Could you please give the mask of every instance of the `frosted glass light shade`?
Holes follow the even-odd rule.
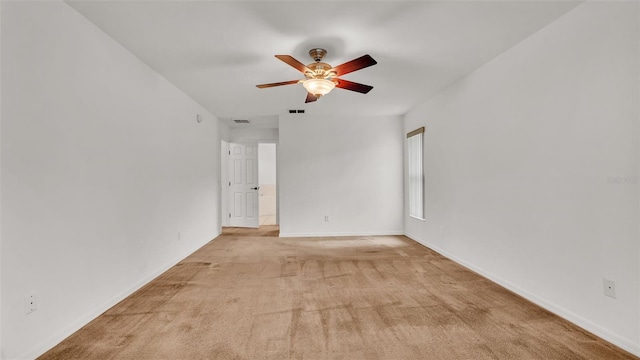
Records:
[[[318,96],[322,96],[327,94],[335,87],[335,83],[332,81],[324,79],[308,79],[303,82],[303,85],[308,92],[314,95]]]

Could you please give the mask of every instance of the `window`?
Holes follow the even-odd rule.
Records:
[[[423,192],[424,186],[423,155],[423,142],[424,126],[407,134],[408,144],[408,166],[409,188],[409,216],[424,220],[424,196]]]

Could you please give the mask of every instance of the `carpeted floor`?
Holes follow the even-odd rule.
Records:
[[[589,333],[559,318],[403,236],[331,238],[277,238],[277,226],[258,230],[228,229],[219,237],[99,317],[45,354],[39,359],[385,359],[609,359],[638,359]]]

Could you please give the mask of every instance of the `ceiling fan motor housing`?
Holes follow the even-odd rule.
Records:
[[[332,66],[326,63],[322,62],[313,63],[306,65],[312,72],[305,72],[305,76],[309,79],[329,79],[336,75],[334,71],[330,71],[332,68]]]
[[[326,50],[321,48],[314,48],[309,51],[309,55],[314,59],[315,63],[308,64],[307,67],[312,72],[305,72],[306,79],[330,79],[336,75],[335,72],[331,72],[332,66],[326,63],[322,62],[322,60],[326,54]]]
[[[323,59],[327,52],[325,49],[319,48],[314,48],[309,51],[309,55],[315,60],[313,61],[319,62]]]

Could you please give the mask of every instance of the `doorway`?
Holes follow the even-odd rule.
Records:
[[[276,164],[277,159],[276,152],[276,144],[272,143],[258,143],[259,187],[259,216],[260,226],[267,225],[278,225],[277,210],[277,187]]]
[[[276,168],[277,154],[277,143],[239,142],[229,142],[221,140],[220,179],[220,193],[221,227],[238,227],[257,228],[263,225],[279,225],[277,172]]]

